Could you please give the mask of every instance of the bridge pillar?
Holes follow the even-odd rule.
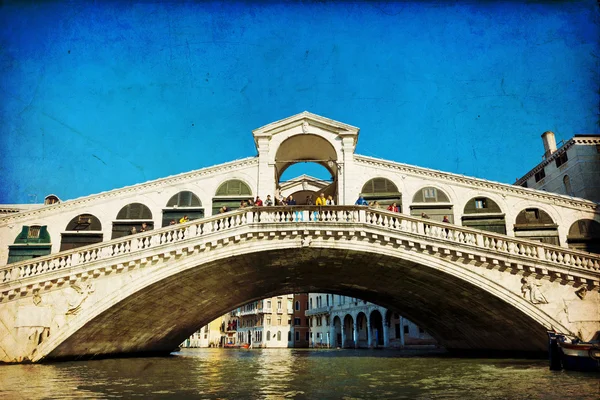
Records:
[[[353,330],[354,344],[354,348],[358,348],[358,340],[359,336],[358,325],[356,319],[356,317],[353,323]]]
[[[385,321],[384,320],[382,325],[383,327],[383,344],[385,348],[389,347],[389,326],[387,322]]]
[[[404,319],[401,315],[399,320],[400,328],[400,344],[401,348],[404,348],[405,344],[404,331]]]

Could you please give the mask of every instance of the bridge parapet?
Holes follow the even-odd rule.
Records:
[[[135,263],[130,257],[139,257],[143,263],[157,260],[176,246],[175,255],[181,255],[184,249],[193,249],[200,237],[209,242],[218,236],[225,244],[239,240],[245,229],[258,227],[274,235],[280,230],[289,228],[301,230],[311,229],[311,235],[331,235],[333,230],[343,230],[358,231],[364,235],[366,230],[374,230],[388,240],[393,236],[399,235],[408,240],[422,241],[420,246],[429,246],[434,252],[441,248],[449,255],[451,246],[455,256],[471,258],[475,262],[502,262],[516,269],[538,269],[545,275],[554,270],[566,281],[573,280],[579,275],[593,287],[597,287],[600,274],[600,256],[584,252],[489,232],[362,206],[295,206],[291,207],[260,207],[248,208],[130,236],[8,265],[0,269],[0,299],[16,295],[20,290],[39,289],[67,281],[102,275],[104,267],[119,271]],[[485,254],[489,254],[493,260],[486,260]],[[108,266],[99,267],[104,260]],[[201,248],[208,245],[202,242]]]

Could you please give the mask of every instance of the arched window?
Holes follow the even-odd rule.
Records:
[[[504,214],[496,202],[486,197],[476,197],[469,200],[466,204],[463,212],[462,221],[462,225],[473,228],[502,234],[506,234],[506,229],[505,216]]]
[[[567,174],[563,178],[563,183],[566,195],[573,196],[573,193],[571,185],[570,178]]]
[[[271,337],[271,335],[270,331],[267,331],[266,340],[269,341],[270,341]]]
[[[50,205],[60,203],[60,199],[55,195],[51,194],[51,195],[46,196],[44,201],[44,205]]]
[[[147,231],[153,228],[152,214],[149,208],[143,204],[139,203],[132,203],[125,206],[118,212],[116,221],[113,221],[112,235],[112,239],[122,237],[142,230],[142,224],[146,223]]]
[[[69,250],[75,248],[102,242],[103,238],[101,221],[98,218],[91,214],[80,214],[72,219],[67,225],[64,233],[61,233],[61,242],[60,251]]]
[[[528,208],[521,211],[517,216],[514,226],[515,236],[550,244],[559,245],[558,226],[546,212],[537,208]]]
[[[132,219],[141,220],[141,219],[148,220],[152,220],[152,214],[149,208],[143,204],[139,203],[132,203],[125,206],[121,209],[117,215],[117,220],[134,220]]]
[[[594,220],[588,219],[581,219],[572,224],[568,232],[567,241],[569,248],[572,248],[589,252],[600,254],[600,223]]]
[[[362,188],[361,193],[367,202],[371,203],[377,201],[382,208],[385,208],[392,203],[396,202],[401,212],[402,202],[402,196],[397,187],[393,182],[385,178],[373,178],[365,183]]]
[[[277,340],[280,341],[281,341],[281,331],[278,331],[277,334]]]
[[[247,200],[253,197],[252,192],[248,185],[240,180],[234,179],[225,182],[218,187],[212,202],[212,211],[213,215],[218,214],[220,209],[225,205],[230,211],[239,208],[241,200]]]
[[[51,243],[50,236],[47,230],[47,226],[35,225],[23,226],[21,232],[16,238],[13,245],[9,245],[8,263],[12,263],[26,260],[50,254],[51,250]]]
[[[204,217],[204,209],[200,200],[199,197],[190,191],[181,191],[171,197],[167,203],[166,207],[163,209],[162,226],[164,227],[170,225],[173,220],[176,224],[182,217],[187,216],[188,221],[189,220],[199,219]]]
[[[301,302],[297,301],[295,303],[295,308],[297,311],[300,310],[300,303]]]
[[[438,221],[443,221],[445,215],[451,223],[454,223],[453,214],[453,207],[447,194],[443,191],[435,187],[424,187],[416,192],[412,200],[411,210],[410,214],[413,216],[420,217],[424,214],[430,219]]]

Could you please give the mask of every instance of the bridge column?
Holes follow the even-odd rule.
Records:
[[[358,348],[358,336],[359,338],[358,325],[356,319],[356,317],[353,322],[353,328],[354,344],[354,348]]]
[[[347,334],[345,324],[341,324],[342,338],[341,348],[345,348],[347,339]]]
[[[399,320],[400,326],[400,342],[401,348],[404,348],[405,344],[404,333],[404,319],[401,315]]]
[[[384,320],[382,325],[383,327],[383,344],[385,348],[389,347],[389,323]]]
[[[336,347],[336,343],[335,342],[336,340],[335,335],[336,337],[335,330],[335,325],[333,324],[334,325],[330,325],[328,343],[329,347],[332,348]]]
[[[367,343],[367,347],[370,348],[372,347],[372,328],[370,324],[370,318],[368,314],[366,317],[366,325]]]
[[[258,168],[258,182],[255,195],[254,196],[258,195],[264,199],[269,193],[274,199],[275,195],[275,187],[276,183],[275,174],[275,165],[269,163],[269,159],[268,155],[269,151],[269,147],[270,135],[266,136],[256,136],[259,163]]]

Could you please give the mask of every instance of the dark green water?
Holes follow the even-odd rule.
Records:
[[[599,375],[582,373],[549,371],[546,360],[457,359],[438,356],[417,356],[413,353],[371,350],[323,350],[318,351],[290,349],[243,350],[224,349],[187,349],[166,358],[141,358],[98,360],[37,365],[0,365],[0,399],[48,399],[71,398],[106,399],[110,398],[235,399],[542,399],[600,399]]]

